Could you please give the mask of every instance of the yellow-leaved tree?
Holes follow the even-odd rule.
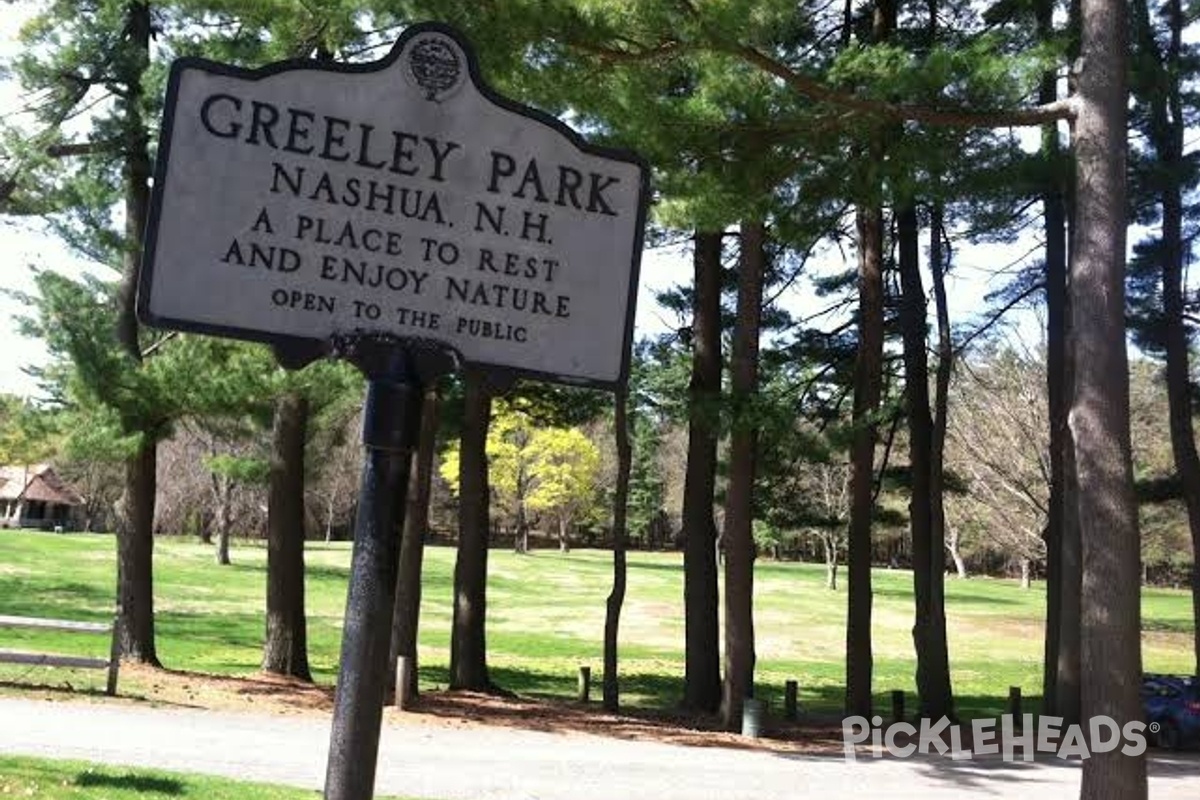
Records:
[[[489,472],[489,484],[493,502],[507,513],[514,522],[514,547],[517,552],[527,552],[531,513],[548,515],[555,521],[561,551],[568,551],[571,527],[601,508],[601,498],[597,486],[600,475],[600,455],[595,445],[577,428],[537,427],[523,400],[498,400],[490,423],[486,446]],[[443,454],[439,471],[457,497],[459,453],[456,441]]]
[[[536,431],[529,447],[533,455],[535,482],[527,501],[529,508],[546,513],[555,519],[561,551],[566,553],[569,548],[569,531],[574,524],[596,510],[598,503],[597,481],[600,470],[600,455],[594,444],[578,428],[549,428]]]

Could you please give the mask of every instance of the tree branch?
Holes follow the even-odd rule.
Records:
[[[669,57],[681,51],[683,47],[679,41],[669,39],[654,46],[646,46],[639,49],[622,49],[606,47],[579,40],[566,39],[565,43],[570,47],[597,58],[604,64],[629,63],[635,63],[655,60]]]
[[[1025,300],[1031,295],[1044,290],[1044,283],[1039,281],[1024,290],[991,315],[987,322],[982,325],[961,341],[955,349],[956,356],[964,352],[973,341],[991,328],[1009,311]]]
[[[115,138],[107,140],[73,143],[64,143],[47,147],[45,153],[52,158],[61,158],[95,154],[120,152],[121,141]]]
[[[942,109],[862,98],[830,87],[820,81],[801,74],[775,59],[748,45],[724,45],[716,44],[748,63],[780,79],[788,86],[803,96],[839,107],[851,112],[896,121],[913,121],[933,125],[952,127],[1013,127],[1036,126],[1062,119],[1073,119],[1078,111],[1073,97],[1029,108],[1002,111],[978,112],[961,109]]]

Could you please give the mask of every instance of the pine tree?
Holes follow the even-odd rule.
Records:
[[[124,511],[118,533],[118,620],[120,651],[124,657],[157,665],[154,629],[152,566],[156,444],[165,433],[171,416],[153,402],[161,397],[144,378],[143,342],[135,314],[135,291],[145,224],[149,208],[151,157],[148,121],[153,118],[153,101],[146,88],[154,21],[149,3],[95,0],[83,3],[51,2],[21,32],[28,49],[13,66],[25,89],[45,96],[35,115],[39,131],[14,153],[16,166],[6,185],[9,210],[49,213],[54,224],[78,249],[120,271],[121,281],[108,313],[120,349],[100,353],[108,337],[91,325],[92,342],[75,336],[59,340],[75,360],[95,356],[79,373],[95,400],[114,409],[132,449],[125,461]],[[99,94],[111,95],[112,103],[90,112],[85,138],[72,141],[64,123],[87,112]],[[121,230],[113,224],[111,209],[120,203],[125,221]],[[42,296],[65,288],[42,281]],[[145,390],[134,397],[124,389],[138,385]]]

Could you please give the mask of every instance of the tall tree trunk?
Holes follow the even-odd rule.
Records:
[[[159,665],[156,652],[153,604],[153,571],[152,567],[155,476],[157,461],[157,447],[152,438],[144,434],[136,451],[125,463],[125,511],[117,539],[118,553],[119,648],[122,657],[155,666]]]
[[[1050,481],[1046,533],[1046,612],[1043,687],[1043,714],[1060,715],[1062,711],[1058,697],[1060,657],[1068,666],[1069,674],[1063,678],[1072,699],[1078,695],[1078,636],[1070,635],[1066,643],[1073,646],[1064,653],[1062,632],[1064,584],[1064,546],[1067,449],[1069,445],[1066,399],[1068,395],[1066,355],[1067,341],[1066,288],[1067,266],[1066,241],[1066,212],[1060,164],[1062,159],[1057,124],[1049,124],[1042,127],[1042,156],[1049,170],[1042,194],[1045,246],[1045,293],[1047,313],[1047,391],[1048,405]],[[1052,17],[1054,8],[1053,0],[1038,0],[1035,7],[1039,40],[1050,41],[1054,34]],[[1051,69],[1042,76],[1038,101],[1044,104],[1057,101],[1057,74]],[[1078,718],[1076,699],[1067,702]],[[1077,574],[1078,561],[1076,557],[1072,562]]]
[[[156,495],[157,427],[147,420],[130,417],[123,420],[124,433],[138,435],[139,445],[125,463],[125,519],[118,532],[118,603],[119,645],[121,657],[157,666],[153,603],[153,528]],[[148,217],[151,167],[148,136],[142,115],[143,77],[148,67],[151,24],[149,3],[132,1],[127,7],[126,57],[119,60],[126,95],[119,100],[122,116],[124,154],[123,173],[125,189],[124,208],[126,217],[122,278],[119,293],[117,336],[124,354],[139,366],[142,362],[136,314],[136,293],[146,221]]]
[[[1079,514],[1080,486],[1076,469],[1076,452],[1067,427],[1068,437],[1064,454],[1063,524],[1061,532],[1059,578],[1060,584],[1058,646],[1055,691],[1056,715],[1064,718],[1064,724],[1070,725],[1081,721],[1082,641],[1082,603],[1083,579],[1082,534]],[[1068,328],[1068,341],[1064,369],[1065,376],[1064,385],[1073,391],[1075,358],[1072,331]],[[1066,311],[1070,314],[1072,301],[1068,299]]]
[[[855,365],[853,408],[854,437],[850,446],[850,500],[847,557],[848,594],[846,642],[846,714],[871,717],[873,665],[871,633],[872,600],[871,573],[872,544],[871,537],[874,506],[874,454],[877,437],[877,415],[881,398],[884,328],[883,238],[883,211],[876,200],[859,205],[855,213],[859,252],[858,275],[858,325],[859,339]],[[872,15],[871,41],[882,42],[889,38],[896,25],[896,5],[894,0],[876,0]],[[867,154],[872,192],[880,188],[876,165],[882,164],[883,144],[877,139]],[[850,33],[844,32],[843,45],[850,46]]]
[[[460,447],[459,535],[454,577],[454,602],[451,644],[450,685],[452,689],[487,691],[491,688],[486,656],[486,588],[489,528],[489,495],[486,441],[491,413],[491,393],[480,373],[474,370],[464,372],[464,412]]]
[[[821,537],[823,548],[823,552],[827,569],[826,588],[831,591],[835,591],[837,587],[838,553],[836,536],[825,532]]]
[[[855,366],[853,409],[854,433],[850,454],[851,463],[849,525],[847,553],[848,599],[846,643],[846,713],[871,717],[873,661],[871,633],[872,599],[871,577],[874,456],[877,432],[877,415],[882,387],[882,352],[884,332],[883,237],[882,211],[878,206],[860,206],[856,212],[858,242],[859,342]]]
[[[418,691],[418,671],[417,667],[419,620],[422,591],[422,575],[424,540],[428,524],[440,405],[438,388],[434,381],[425,387],[422,400],[421,423],[411,471],[416,480],[409,490],[400,548],[397,585],[393,611],[393,624],[389,652],[387,686],[389,695],[395,692],[397,658],[407,656],[412,663],[410,689],[414,698]]]
[[[557,519],[558,535],[561,554],[567,554],[570,550],[568,531],[568,521],[566,516],[559,515]]]
[[[1184,266],[1186,249],[1183,238],[1183,209],[1182,184],[1189,169],[1183,157],[1185,122],[1180,86],[1181,74],[1185,68],[1181,62],[1183,29],[1185,22],[1180,0],[1168,0],[1165,10],[1170,33],[1168,48],[1164,54],[1159,51],[1145,1],[1136,2],[1136,21],[1140,40],[1139,49],[1154,59],[1154,91],[1149,99],[1150,111],[1149,138],[1157,156],[1158,192],[1162,215],[1161,246],[1160,253],[1169,422],[1174,464],[1182,486],[1194,554],[1200,554],[1200,458],[1197,454],[1192,417],[1193,408],[1189,358],[1190,337],[1185,320]],[[1194,674],[1200,675],[1200,557],[1194,557],[1191,579],[1194,619]]]
[[[517,554],[527,554],[529,550],[528,543],[528,524],[524,500],[518,499],[515,517],[514,535],[513,539],[514,545],[514,552]],[[518,486],[523,479],[518,475]]]
[[[1079,484],[1078,509],[1083,562],[1081,660],[1082,718],[1109,717],[1121,726],[1143,718],[1139,696],[1142,671],[1140,632],[1140,540],[1133,484],[1129,416],[1128,360],[1125,346],[1124,285],[1127,216],[1126,199],[1127,16],[1125,4],[1117,0],[1083,0],[1082,5],[1082,66],[1078,78],[1077,115],[1074,123],[1077,216],[1071,270],[1071,326],[1075,347],[1074,391],[1069,420]],[[1119,749],[1094,753],[1083,764],[1081,799],[1115,798],[1138,800],[1147,796],[1145,755],[1128,756]]]
[[[229,554],[231,525],[232,480],[227,476],[216,474],[212,478],[214,485],[215,505],[214,524],[216,528],[217,538],[215,552],[215,559],[218,565],[227,565],[231,563]]]
[[[336,498],[332,492],[327,500],[326,505],[324,537],[324,541],[328,543],[332,541],[333,525],[335,510],[335,506]]]
[[[909,454],[911,495],[909,504],[915,604],[913,635],[917,663],[916,678],[921,717],[934,720],[953,716],[952,702],[944,624],[939,626],[935,620],[934,556],[932,494],[933,426],[929,408],[926,301],[919,268],[919,231],[915,207],[910,204],[898,209],[899,264],[902,298],[900,311],[905,369],[905,395],[909,434]],[[936,548],[938,560],[942,560],[942,545],[939,541]]]
[[[619,710],[618,637],[621,612],[626,592],[627,576],[626,552],[628,537],[627,527],[629,487],[632,464],[630,421],[628,417],[628,388],[623,386],[617,389],[614,405],[614,427],[617,456],[617,473],[613,504],[612,548],[613,552],[613,585],[606,602],[604,634],[603,706],[606,711],[615,712]]]
[[[741,253],[739,262],[737,307],[731,358],[731,380],[733,417],[728,464],[729,472],[724,521],[725,566],[725,669],[721,715],[728,730],[740,730],[743,701],[754,694],[755,639],[753,617],[753,572],[755,548],[752,532],[754,489],[758,432],[755,405],[757,396],[759,347],[766,254],[766,231],[763,222],[743,222],[741,229]]]
[[[967,579],[969,575],[966,565],[959,546],[959,532],[957,527],[952,526],[948,528],[948,534],[946,547],[955,566],[957,578],[963,580]]]
[[[716,552],[716,529],[713,513],[717,461],[718,409],[720,401],[722,360],[720,339],[721,233],[696,231],[694,246],[694,312],[692,336],[693,368],[689,392],[689,419],[688,452],[682,513],[685,583],[685,673],[684,706],[695,711],[712,712],[718,709],[721,698],[720,662],[718,644],[718,590]]]
[[[266,672],[311,680],[308,658],[305,604],[304,525],[304,455],[309,412],[308,399],[299,391],[287,391],[277,398],[273,425],[269,480],[267,538],[266,630],[262,667]]]
[[[1182,192],[1178,182],[1187,169],[1183,156],[1184,120],[1179,85],[1181,38],[1183,16],[1179,0],[1172,0],[1169,4],[1171,18],[1172,42],[1168,73],[1174,77],[1170,95],[1171,115],[1170,161],[1162,165],[1165,172],[1177,180],[1163,192],[1163,297],[1166,329],[1167,379],[1171,440],[1175,466],[1183,487],[1193,551],[1191,581],[1194,621],[1194,674],[1200,675],[1200,458],[1197,454],[1192,418],[1193,408],[1189,358],[1190,340],[1185,322],[1183,216]]]
[[[945,665],[944,677],[946,697],[952,704],[953,700],[950,680],[945,599],[946,553],[945,476],[944,464],[949,405],[949,391],[953,362],[953,354],[948,303],[944,279],[946,267],[942,245],[944,232],[944,212],[941,201],[935,201],[931,209],[930,264],[936,313],[938,338],[930,454],[930,580],[931,598],[930,619],[934,665]]]

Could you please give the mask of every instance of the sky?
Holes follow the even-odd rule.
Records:
[[[2,290],[29,292],[33,289],[32,268],[56,270],[76,277],[84,271],[111,278],[115,275],[102,265],[86,264],[63,247],[39,221],[0,217],[0,392],[36,397],[36,382],[21,368],[45,363],[48,354],[41,343],[18,335],[16,321],[25,308]],[[983,312],[985,295],[1004,280],[993,275],[996,269],[1009,265],[1035,245],[1027,240],[1012,246],[958,247],[954,272],[948,276],[947,287],[952,318],[958,323]],[[689,282],[692,270],[688,248],[677,246],[643,252],[636,315],[636,335],[640,337],[675,330],[682,322],[674,314],[659,307],[653,299],[658,291]],[[0,63],[7,63],[17,51],[16,32],[29,13],[28,4],[6,4],[0,18]],[[808,279],[802,278],[780,296],[779,303],[800,317],[810,316],[824,309],[829,300],[815,297]],[[22,95],[12,80],[0,80],[0,118],[8,120],[21,109]],[[814,274],[842,271],[853,264],[854,252],[829,251],[810,268]],[[1027,312],[1017,320],[1023,338],[1036,340],[1036,318]],[[830,328],[845,318],[830,317],[824,319]]]

